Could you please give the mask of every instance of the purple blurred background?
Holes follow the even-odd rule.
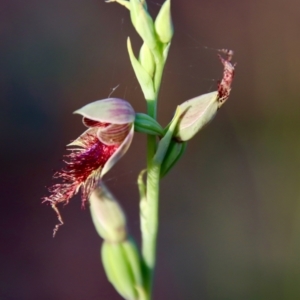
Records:
[[[197,300],[300,299],[300,124],[299,77],[300,63],[300,2],[296,0],[209,1],[197,0],[180,1],[172,0],[175,34],[164,76],[159,102],[159,120],[163,126],[168,123],[177,105],[190,98],[216,89],[217,80],[222,77],[222,68],[215,51],[206,47],[235,49],[236,75],[231,96],[212,123],[189,143],[185,156],[162,182],[161,190],[159,247],[154,299]],[[73,111],[92,101],[107,98],[114,87],[120,85],[112,95],[129,100],[137,111],[145,111],[145,103],[130,65],[126,47],[127,35],[132,38],[136,54],[141,43],[130,23],[128,10],[116,4],[106,4],[102,1],[62,0],[2,0],[0,6],[0,83],[1,193],[0,300],[92,300],[96,299],[113,300],[121,299],[107,281],[99,257],[101,241],[94,230],[88,210],[80,210],[80,196],[75,197],[68,206],[61,209],[65,224],[53,240],[52,230],[57,221],[54,212],[46,205],[41,205],[41,197],[47,194],[45,186],[51,184],[52,170],[61,168],[65,145],[84,131],[80,116],[72,115]],[[104,179],[119,199],[127,213],[130,230],[139,242],[138,197],[136,179],[139,170],[145,166],[145,137],[137,133],[128,153]],[[150,12],[156,16],[162,0],[148,2]]]

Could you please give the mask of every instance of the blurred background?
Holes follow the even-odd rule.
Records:
[[[169,122],[178,103],[215,89],[223,71],[216,51],[207,48],[227,48],[235,50],[236,74],[230,99],[222,108],[212,123],[189,143],[186,154],[161,184],[160,223],[158,255],[154,299],[197,300],[300,299],[300,103],[299,99],[300,41],[300,2],[296,0],[256,0],[248,1],[192,0],[186,1],[172,0],[175,34],[164,75],[159,104],[159,121],[163,126]],[[80,196],[76,196],[67,207],[60,208],[65,223],[53,240],[51,231],[58,220],[49,206],[41,204],[41,197],[45,196],[54,171],[64,166],[61,160],[67,143],[81,134],[84,129],[79,116],[72,115],[73,111],[92,101],[105,98],[119,85],[111,96],[128,99],[137,111],[145,112],[145,103],[130,64],[126,48],[126,37],[131,36],[136,54],[142,42],[132,28],[127,9],[116,4],[106,4],[101,0],[2,0],[0,6],[0,137],[1,141],[0,300],[97,300],[116,300],[121,299],[107,280],[99,256],[101,241],[93,227],[88,209],[81,210]],[[145,165],[145,137],[137,133],[129,151],[105,178],[107,184],[118,198],[126,211],[131,232],[139,242],[138,194],[136,183],[137,174]],[[163,0],[148,1],[150,13],[155,17]]]

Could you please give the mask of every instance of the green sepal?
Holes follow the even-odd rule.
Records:
[[[134,126],[135,131],[152,135],[163,136],[164,131],[160,124],[154,119],[148,115],[143,113],[136,113],[135,119]]]
[[[142,66],[138,60],[136,58],[133,52],[130,40],[128,36],[127,42],[127,46],[129,55],[131,62],[133,68],[140,85],[144,95],[146,99],[154,99],[155,97],[155,93],[152,79],[148,73]]]
[[[165,44],[163,48],[163,52],[161,53],[163,53],[163,57],[164,61],[166,61],[168,56],[169,51],[171,44],[172,43],[167,43],[169,44]]]
[[[168,149],[178,123],[181,114],[181,110],[179,106],[178,106],[176,110],[175,114],[170,124],[169,125],[167,130],[163,138],[159,141],[156,153],[153,159],[153,163],[159,165],[161,165],[165,157],[166,153]]]
[[[170,42],[173,36],[174,32],[173,24],[172,21],[171,17],[170,0],[166,0],[163,4],[156,18],[155,23],[155,30],[160,41],[165,44]]]
[[[161,178],[165,176],[173,167],[185,152],[187,146],[187,142],[179,142],[173,139],[172,139],[164,159],[161,166],[161,172],[160,174]]]

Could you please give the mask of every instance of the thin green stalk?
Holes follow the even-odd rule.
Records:
[[[150,296],[151,295],[156,257],[156,245],[158,226],[158,219],[159,197],[159,189],[160,169],[160,165],[152,165],[147,172],[147,192],[148,214],[147,219],[150,220],[147,224],[147,233],[143,235],[143,240],[142,253],[145,265],[146,288]]]
[[[153,135],[148,135],[147,138],[147,169],[149,169],[151,165],[152,158],[154,157],[156,149],[156,137]],[[157,118],[157,99],[152,99],[154,100],[147,100],[147,112],[149,116],[156,120]]]
[[[146,218],[147,222],[147,231],[142,232],[142,254],[145,266],[145,269],[146,289],[151,300],[151,295],[156,257],[156,245],[158,226],[159,191],[160,169],[160,165],[153,163],[153,158],[156,152],[157,143],[156,142],[156,137],[152,135],[148,135],[147,140],[147,181],[146,188],[147,214]],[[157,118],[157,98],[162,77],[164,65],[163,60],[156,63],[156,70],[154,78],[154,83],[156,94],[156,99],[151,100],[147,100],[147,114],[156,120]]]
[[[154,88],[156,92],[157,97],[160,88],[163,72],[165,64],[165,63],[162,57],[156,60],[156,69],[154,79]]]
[[[146,190],[147,212],[147,216],[144,217],[147,221],[146,226],[147,230],[142,231],[142,253],[144,264],[144,272],[146,285],[145,287],[150,300],[151,298],[151,294],[154,270],[155,264],[156,242],[158,226],[158,212],[159,190],[159,171],[153,167],[152,162],[154,156],[156,151],[156,137],[152,135],[147,135],[147,179]],[[147,105],[148,115],[156,119],[156,100],[148,100]]]

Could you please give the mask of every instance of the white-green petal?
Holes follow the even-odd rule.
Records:
[[[124,100],[116,98],[109,98],[107,99],[99,100],[88,104],[74,112],[75,114],[79,114],[85,117],[94,121],[98,121],[104,123],[121,124],[132,123],[135,117],[135,113],[130,103]]]
[[[120,124],[122,125],[116,124],[111,124],[105,127],[100,127],[97,132],[97,136],[101,142],[107,145],[111,145],[118,144],[122,143],[123,141],[127,136],[132,126],[132,123],[128,123],[124,124]]]
[[[108,160],[105,164],[103,168],[101,173],[101,177],[105,175],[115,164],[127,151],[132,141],[134,133],[134,127],[133,124],[128,134],[122,143],[114,153]]]
[[[181,118],[178,125],[175,135],[177,139],[182,141],[186,141],[190,139],[210,121],[212,120],[216,113],[219,107],[218,98],[218,92],[214,91],[194,98],[187,101],[183,103],[179,106],[182,112]]]

